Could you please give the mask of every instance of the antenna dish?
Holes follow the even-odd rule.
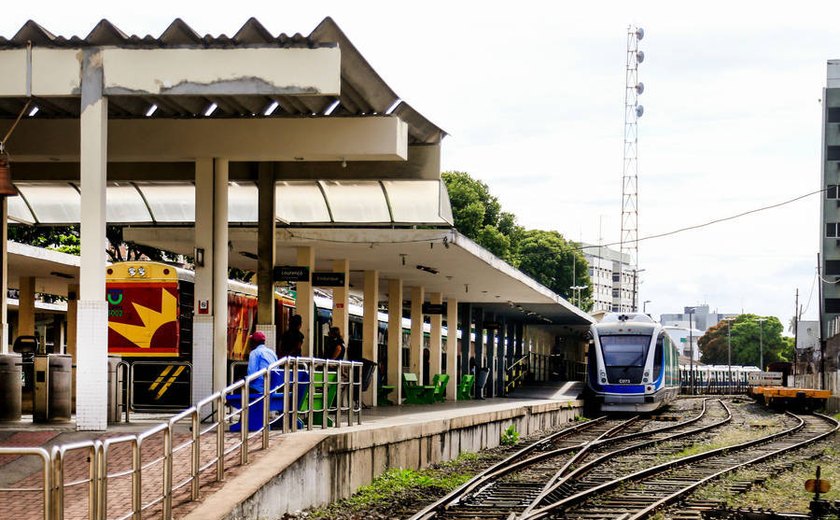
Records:
[[[645,87],[643,82],[639,82],[635,87],[636,93],[640,95],[641,94],[644,92]]]
[[[640,27],[638,27],[635,33],[638,40],[643,40],[645,33],[644,29]]]
[[[643,105],[637,105],[635,108],[635,112],[637,117],[639,118],[643,116],[644,112],[644,108]]]
[[[643,51],[640,50],[636,52],[636,58],[638,64],[643,63],[644,59],[645,56]]]

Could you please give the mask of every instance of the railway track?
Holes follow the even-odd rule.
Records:
[[[770,458],[815,442],[835,432],[840,426],[836,420],[823,415],[797,416],[788,414],[796,419],[797,424],[791,428],[748,442],[674,460],[624,476],[608,480],[550,503],[530,510],[516,517],[523,520],[532,520],[548,518],[633,520],[646,518],[659,509],[684,497],[702,485],[724,474],[745,466],[761,462]]]
[[[633,417],[627,420],[601,419],[559,432],[528,447],[482,473],[460,488],[413,516],[412,520],[447,519],[506,518],[528,513],[541,504],[550,503],[572,493],[568,480],[569,476],[579,475],[581,467],[593,468],[606,458],[619,454],[627,453],[662,442],[698,434],[726,423],[731,419],[731,413],[722,402],[716,400],[711,408],[702,399],[699,412],[687,419],[662,426],[656,425],[657,421]],[[696,413],[693,409],[682,413]]]

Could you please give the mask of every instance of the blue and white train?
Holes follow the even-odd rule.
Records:
[[[677,398],[680,389],[679,353],[676,346],[662,326],[646,315],[639,313],[612,313],[605,316],[603,320],[591,326],[592,340],[589,347],[587,387],[595,405],[602,411],[651,412]]]

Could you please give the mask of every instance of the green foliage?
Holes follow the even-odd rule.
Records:
[[[759,316],[752,314],[741,314],[731,324],[731,349],[733,365],[753,365],[765,369],[768,364],[777,361],[790,361],[794,359],[794,348],[792,338],[782,337],[783,327],[777,317],[761,317],[766,320],[760,324],[758,320]],[[730,335],[729,321],[723,321],[710,328],[698,341],[702,362],[709,364],[727,364]],[[760,366],[761,350],[763,350],[764,367]]]
[[[508,446],[512,446],[518,443],[520,435],[513,423],[507,429],[502,432],[500,442],[503,445]]]
[[[17,225],[12,224],[8,226],[8,236],[9,240],[16,242],[76,255],[80,255],[79,225],[69,226],[45,227],[39,226]]]
[[[586,311],[592,308],[592,289],[588,271],[588,264],[576,244],[566,241],[562,235],[556,231],[526,230],[516,222],[516,217],[511,213],[503,211],[497,197],[493,196],[486,184],[473,178],[466,172],[452,171],[441,174],[448,190],[456,228],[460,232],[500,258],[505,260],[553,291],[562,295]],[[586,286],[579,294],[569,288],[573,286]]]

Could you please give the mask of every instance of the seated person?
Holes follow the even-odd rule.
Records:
[[[248,367],[248,376],[266,368],[270,365],[278,361],[278,359],[274,351],[265,347],[265,334],[261,331],[255,331],[250,338],[251,351],[249,356]],[[250,392],[262,394],[264,390],[264,378],[260,377],[251,381],[250,386]]]

